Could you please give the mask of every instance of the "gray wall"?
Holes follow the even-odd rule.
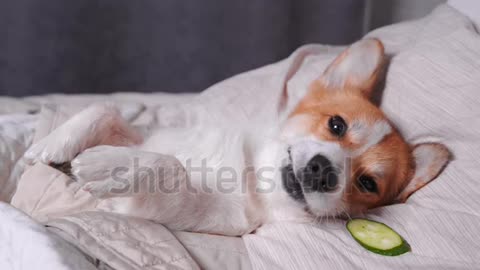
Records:
[[[17,0],[13,1],[0,1],[0,95],[21,96],[56,92],[71,93],[105,93],[117,91],[142,91],[194,92],[202,90],[212,84],[235,74],[277,61],[288,56],[296,48],[307,43],[347,44],[358,39],[371,28],[426,14],[434,5],[444,1],[432,0],[203,0],[71,0]]]
[[[235,74],[277,61],[288,56],[295,48],[306,43],[324,43],[341,44],[350,42],[361,37],[364,6],[365,0],[162,0],[47,0],[17,0],[13,1],[0,1],[0,94],[18,96],[56,92],[72,93],[126,91],[167,91],[171,92],[200,91],[212,84]]]
[[[445,0],[368,0],[367,4],[370,8],[370,15],[367,19],[370,30],[381,26],[403,21],[422,17],[429,13],[433,8],[442,3],[448,2]]]

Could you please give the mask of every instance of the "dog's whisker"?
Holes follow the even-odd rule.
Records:
[[[342,205],[343,210],[343,214],[345,214],[347,216],[348,220],[352,220],[352,218],[348,212],[345,206]]]

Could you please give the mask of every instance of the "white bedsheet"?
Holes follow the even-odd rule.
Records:
[[[5,270],[27,270],[38,269],[61,270],[90,270],[97,269],[80,251],[62,239],[51,233],[43,226],[34,221],[23,213],[6,203],[0,202],[0,269]]]

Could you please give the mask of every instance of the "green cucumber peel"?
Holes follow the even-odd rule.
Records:
[[[411,251],[411,248],[407,241],[391,228],[385,224],[375,221],[364,219],[352,219],[346,224],[347,229],[355,240],[364,248],[374,253],[386,256],[398,256]]]

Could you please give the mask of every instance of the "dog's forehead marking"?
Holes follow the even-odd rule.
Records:
[[[376,162],[378,163],[373,163],[368,165],[369,171],[370,171],[375,175],[379,176],[380,178],[383,177],[386,170],[387,164],[384,162]]]
[[[305,136],[308,132],[309,127],[311,122],[311,118],[309,115],[305,114],[300,114],[294,116],[287,120],[286,124],[283,128],[281,133],[281,137],[285,140],[290,140],[297,137]]]
[[[372,125],[368,124],[365,120],[359,119],[352,121],[350,128],[350,137],[352,142],[361,146],[360,148],[356,149],[353,153],[354,156],[361,155],[371,147],[377,144],[382,141],[384,137],[388,135],[392,132],[392,128],[390,124],[385,120],[376,120]]]

